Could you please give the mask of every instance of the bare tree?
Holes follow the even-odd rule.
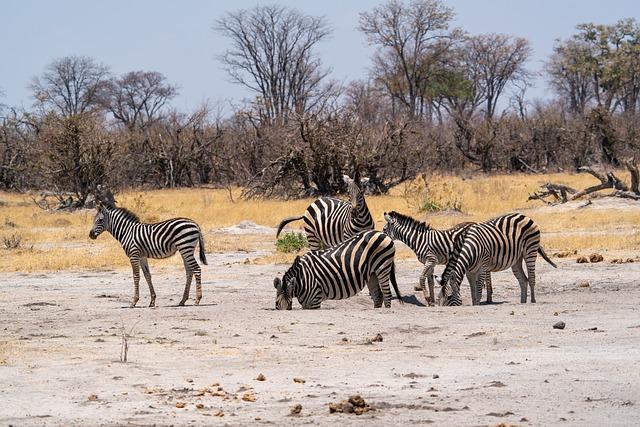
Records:
[[[593,73],[589,63],[590,49],[585,43],[577,40],[569,40],[565,42],[557,42],[554,51],[546,65],[546,71],[549,76],[549,82],[553,89],[555,89],[559,96],[568,106],[569,113],[583,115],[589,102],[593,99],[594,93],[592,83]]]
[[[65,117],[88,112],[101,107],[103,103],[109,75],[109,66],[98,63],[92,58],[84,56],[67,56],[53,61],[39,78],[35,76],[30,86],[37,106],[42,107],[46,110],[52,110]]]
[[[453,10],[445,5],[441,0],[413,0],[407,4],[397,0],[391,0],[371,11],[361,13],[359,28],[367,37],[369,44],[382,48],[373,56],[373,73],[376,78],[386,89],[392,98],[406,109],[411,117],[419,117],[423,115],[427,106],[429,85],[434,69],[441,57],[446,53],[460,36],[462,31],[456,30],[450,31],[449,27],[454,15]]]
[[[223,18],[217,20],[214,29],[231,40],[232,47],[219,57],[233,81],[243,85],[256,93],[260,115],[268,122],[276,121],[285,122],[292,111],[299,114],[315,107],[333,87],[322,84],[329,71],[322,70],[320,60],[313,54],[314,47],[331,33],[324,18],[304,15],[295,10],[276,5],[270,5],[226,14]]]
[[[108,96],[106,105],[108,110],[113,114],[114,118],[131,130],[145,128],[156,120],[160,118],[163,107],[178,94],[177,87],[168,83],[166,77],[158,72],[132,71],[112,80],[109,85]]]
[[[513,37],[501,34],[484,34],[468,38],[466,45],[469,57],[468,65],[476,69],[474,74],[478,80],[476,84],[480,85],[485,107],[485,118],[489,121],[493,119],[499,99],[508,85],[514,82],[525,81],[529,78],[529,73],[524,67],[532,52],[529,42],[523,38]]]

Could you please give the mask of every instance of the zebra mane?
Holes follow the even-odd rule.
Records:
[[[401,226],[410,226],[413,228],[417,229],[418,232],[422,232],[431,231],[432,229],[430,225],[422,221],[419,221],[407,215],[405,215],[395,211],[391,211],[388,215],[395,219],[399,222]]]
[[[140,223],[141,221],[138,215],[129,210],[129,209],[121,207],[117,207],[109,210],[112,212],[117,212],[121,213],[123,218],[136,222]]]
[[[465,239],[470,227],[467,226],[463,231],[456,235],[454,242],[453,249],[451,255],[447,264],[446,265],[441,277],[441,282],[443,286],[447,284],[458,262]]]

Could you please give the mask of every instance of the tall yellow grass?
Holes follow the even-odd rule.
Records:
[[[456,201],[462,212],[445,212],[430,214],[418,211],[422,200],[417,200],[416,189],[423,190],[421,182],[400,185],[383,196],[368,197],[367,201],[379,229],[383,226],[383,215],[385,211],[397,210],[427,221],[434,226],[443,228],[468,220],[480,221],[509,211],[522,211],[537,221],[543,232],[543,243],[550,251],[559,250],[599,251],[609,250],[640,251],[640,209],[619,210],[569,210],[535,209],[544,205],[538,201],[527,202],[527,195],[545,182],[558,182],[579,188],[594,184],[592,176],[580,174],[516,175],[477,176],[468,178],[454,176],[432,175],[427,180],[429,198],[440,201]],[[72,212],[48,212],[37,208],[28,195],[0,192],[0,248],[4,239],[13,235],[20,236],[22,240],[20,249],[0,249],[0,271],[24,271],[82,269],[104,269],[129,266],[128,260],[116,241],[106,234],[93,241],[88,238],[95,210],[83,210]],[[117,196],[119,203],[137,213],[145,221],[151,222],[178,216],[191,218],[198,222],[207,235],[207,250],[211,252],[273,248],[274,237],[262,235],[230,235],[217,232],[219,228],[231,226],[245,220],[274,228],[286,216],[301,215],[312,200],[283,201],[279,200],[240,200],[240,189],[233,190],[231,195],[225,190],[201,189],[178,189],[149,191],[131,190]],[[155,262],[153,267],[181,265],[181,260],[177,257],[167,261]],[[265,258],[261,262],[286,261],[292,257],[276,255]],[[300,227],[300,223],[289,227]]]

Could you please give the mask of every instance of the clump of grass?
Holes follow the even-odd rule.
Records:
[[[294,233],[286,233],[276,241],[276,247],[279,252],[287,253],[298,252],[307,246],[307,239],[302,233],[296,232]]]
[[[3,242],[4,248],[9,250],[18,249],[22,246],[22,236],[17,234],[13,234],[8,236],[3,237]]]
[[[405,185],[403,196],[410,207],[422,213],[431,213],[445,211],[453,211],[462,212],[462,202],[460,192],[445,180],[439,180],[429,181],[424,173],[420,178]]]
[[[5,220],[4,225],[8,228],[16,228],[17,226],[17,224],[7,217]]]

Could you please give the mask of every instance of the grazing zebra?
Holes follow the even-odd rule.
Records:
[[[183,306],[188,298],[192,278],[194,274],[196,279],[196,291],[195,304],[199,304],[202,296],[201,285],[201,270],[194,256],[195,247],[199,243],[199,256],[202,263],[207,264],[205,252],[203,235],[199,227],[194,221],[184,218],[176,218],[153,224],[141,223],[137,216],[126,209],[103,205],[99,203],[93,225],[89,235],[90,239],[95,239],[105,230],[111,233],[121,244],[132,265],[134,286],[134,294],[131,307],[135,307],[139,299],[140,266],[148,284],[151,298],[149,307],[154,307],[156,295],[152,283],[147,258],[158,259],[170,257],[179,251],[183,259],[186,272],[186,282],[183,297],[178,305]]]
[[[277,290],[276,299],[276,310],[291,310],[293,297],[297,298],[303,309],[317,309],[324,300],[338,300],[348,298],[355,295],[367,285],[376,309],[381,307],[384,301],[385,307],[390,307],[392,296],[389,286],[390,281],[398,298],[402,302],[395,276],[394,260],[395,250],[393,240],[385,234],[377,231],[365,231],[330,249],[309,252],[296,258],[292,265],[285,273],[282,279],[274,278],[274,286]]]
[[[302,219],[304,220],[304,226],[310,250],[317,250],[332,247],[360,232],[374,229],[374,223],[365,200],[361,184],[344,174],[343,179],[348,186],[350,201],[345,201],[330,197],[322,197],[313,202],[307,209],[303,216],[285,218],[278,226],[277,237],[288,223]],[[367,182],[362,179],[362,183]]]
[[[472,300],[474,306],[481,300],[482,283],[486,283],[489,289],[490,283],[490,272],[496,272],[511,268],[519,283],[521,291],[520,302],[527,303],[527,282],[531,292],[531,302],[535,304],[535,264],[538,252],[552,267],[558,268],[548,257],[540,243],[540,232],[536,223],[531,219],[519,213],[512,213],[495,218],[485,222],[472,225],[456,236],[454,249],[440,281],[441,289],[438,303],[442,305],[461,305],[461,301],[459,288],[465,271],[477,274],[477,280],[470,281]],[[523,271],[523,260],[528,272],[528,278]]]
[[[383,214],[386,221],[383,231],[393,239],[401,241],[414,251],[419,261],[425,265],[419,280],[419,285],[415,288],[423,291],[425,299],[431,307],[435,303],[433,274],[435,265],[446,264],[453,249],[455,237],[465,230],[474,222],[463,222],[447,230],[437,230],[432,228],[427,224],[405,215],[394,211]],[[487,290],[487,302],[491,303],[491,289]],[[475,280],[475,275],[468,272],[468,281]],[[425,279],[428,279],[428,295],[425,285]]]

